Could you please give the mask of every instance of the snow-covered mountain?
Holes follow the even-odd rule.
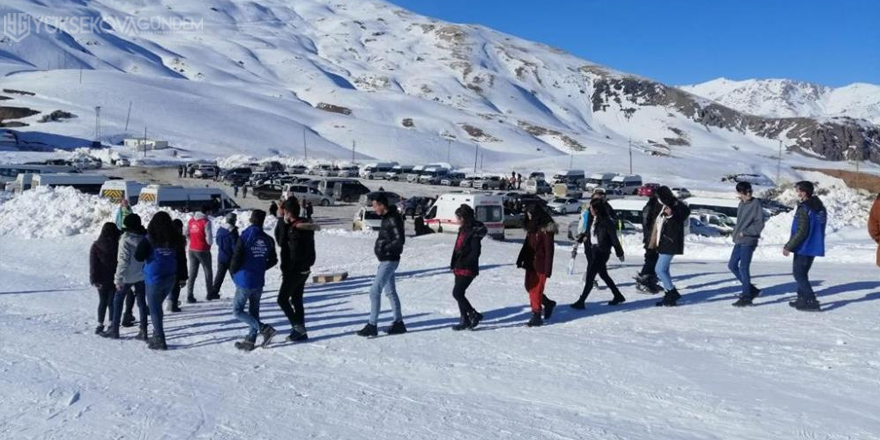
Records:
[[[705,83],[679,87],[683,90],[701,96],[742,112],[757,115],[772,117],[848,117],[864,119],[880,125],[880,86],[871,84],[859,83],[837,88],[786,79],[770,79],[737,81],[720,78]]]
[[[473,164],[476,144],[485,163],[494,166],[578,167],[625,171],[629,140],[636,146],[635,168],[663,175],[705,171],[714,181],[716,171],[755,172],[774,167],[778,141],[782,138],[790,152],[807,152],[786,162],[834,160],[857,157],[880,161],[880,132],[875,125],[847,118],[782,120],[746,114],[662,84],[586,61],[546,45],[530,42],[480,26],[452,24],[421,16],[380,0],[266,0],[258,3],[244,0],[106,0],[83,2],[64,0],[6,0],[0,8],[0,15],[18,13],[32,21],[27,37],[0,39],[0,100],[0,112],[20,116],[0,123],[20,126],[19,138],[28,146],[80,146],[95,137],[95,106],[101,106],[100,139],[114,145],[129,135],[163,138],[190,155],[219,156],[235,153],[304,155],[306,142],[311,158],[391,158],[408,162],[446,160],[460,166]],[[38,122],[56,110],[71,113],[77,117]],[[101,26],[88,27],[100,17]]]

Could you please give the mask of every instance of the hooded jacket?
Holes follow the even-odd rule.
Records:
[[[233,275],[233,280],[238,288],[251,289],[262,288],[265,284],[265,272],[278,263],[274,240],[257,225],[252,225],[243,231],[236,245],[230,265],[230,270]]]
[[[300,218],[295,220],[292,224],[287,225],[285,237],[287,241],[287,266],[281,269],[286,273],[305,273],[310,271],[316,260],[314,232],[318,227],[304,219]]]
[[[687,205],[680,201],[676,200],[671,204],[672,215],[666,218],[661,228],[657,251],[659,254],[680,255],[684,253],[684,245],[685,223],[689,221],[690,209]],[[660,215],[662,215],[663,208]]]
[[[402,253],[405,242],[404,222],[395,206],[389,206],[387,212],[383,216],[378,236],[375,243],[374,252],[377,258],[380,262],[389,261],[399,261]]]
[[[142,228],[135,230],[128,230],[123,234],[119,244],[117,260],[117,266],[114,278],[115,284],[133,284],[139,282],[144,281],[143,262],[135,260],[135,253],[137,248],[141,241],[145,239],[146,231]]]
[[[824,242],[827,219],[827,211],[819,198],[814,195],[805,201],[798,204],[792,224],[791,231],[791,238],[784,248],[797,255],[820,257],[824,256],[825,246]]]
[[[488,231],[482,222],[475,221],[472,227],[467,229],[460,229],[456,242],[461,241],[461,246],[453,249],[450,265],[450,269],[454,271],[465,271],[473,276],[479,275],[479,260],[481,253],[481,240],[487,235]]]
[[[216,236],[217,237],[216,244],[217,242],[218,252],[217,259],[218,263],[228,265],[232,257],[235,244],[238,240],[239,234],[237,227],[224,223],[218,229]]]
[[[643,208],[641,214],[641,220],[643,235],[643,243],[646,249],[648,249],[650,245],[651,235],[655,222],[662,209],[662,205],[656,197],[651,197]]]
[[[616,222],[607,217],[600,220],[594,225],[597,217],[591,217],[587,227],[587,231],[584,235],[584,242],[586,246],[592,245],[593,248],[598,248],[599,252],[610,253],[612,247],[615,251],[615,255],[619,258],[624,255],[624,251],[617,235],[617,231]],[[595,226],[595,235],[598,241],[592,244],[592,235],[589,230]]]
[[[536,272],[550,278],[552,273],[554,254],[554,236],[558,231],[557,223],[551,222],[533,231],[529,231],[527,235],[517,259],[517,267]]]
[[[179,259],[179,252],[182,242],[178,241],[173,242],[168,246],[159,247],[155,245],[149,235],[139,243],[135,253],[135,259],[144,262],[144,278],[145,284],[149,286],[156,285],[171,278],[179,282],[181,265]]]
[[[753,197],[750,201],[741,201],[737,209],[737,221],[732,234],[734,243],[752,246],[757,245],[764,227],[764,223],[762,202],[758,199]]]
[[[114,280],[118,262],[117,260],[119,244],[119,240],[104,240],[98,239],[92,245],[90,251],[90,283],[104,288],[115,285]]]

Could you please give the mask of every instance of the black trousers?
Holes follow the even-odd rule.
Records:
[[[218,262],[217,266],[217,270],[215,273],[215,277],[213,281],[212,293],[218,297],[225,277],[228,271],[229,267],[228,263],[224,263]]]
[[[461,317],[466,317],[471,312],[475,310],[466,297],[466,291],[475,278],[472,276],[465,276],[455,275],[455,280],[453,290],[453,298],[457,301]]]
[[[592,246],[592,253],[593,255],[589,263],[587,271],[586,282],[580,300],[585,300],[593,287],[597,276],[601,278],[612,292],[615,297],[622,296],[619,290],[613,280],[608,273],[607,268],[607,263],[610,257],[610,251],[604,252],[600,250],[597,246]]]
[[[649,249],[645,250],[644,258],[645,262],[640,272],[640,275],[645,276],[649,276],[655,278],[657,277],[655,268],[659,255],[655,250]]]
[[[110,320],[112,320],[112,305],[116,290],[116,286],[111,283],[109,285],[103,286],[103,285],[98,289],[99,299],[97,314],[97,319],[99,324],[103,324],[106,316],[109,314]]]
[[[277,298],[277,302],[292,326],[305,324],[304,311],[304,286],[311,272],[286,274],[282,274],[282,281]]]

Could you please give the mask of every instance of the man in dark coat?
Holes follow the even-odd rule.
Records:
[[[788,243],[783,247],[783,253],[786,257],[793,253],[793,274],[797,284],[797,300],[791,301],[789,305],[801,311],[820,311],[820,306],[809,282],[809,272],[816,257],[823,257],[825,252],[825,230],[827,222],[827,212],[824,205],[818,197],[814,195],[814,185],[808,181],[797,182],[796,187],[800,201],[796,210],[791,229],[791,237]]]
[[[662,289],[657,285],[658,280],[655,268],[659,256],[656,250],[649,246],[652,232],[655,222],[660,214],[662,206],[655,192],[649,199],[641,213],[641,221],[643,230],[644,264],[640,272],[635,278],[637,282],[637,289],[652,293],[657,293]]]
[[[314,233],[321,228],[301,217],[301,208],[296,199],[293,198],[286,200],[281,210],[283,217],[280,221],[284,230],[279,239],[284,239],[286,244],[282,246],[282,252],[287,252],[286,256],[282,255],[282,284],[279,290],[277,301],[291,325],[291,332],[287,339],[293,342],[302,342],[308,339],[307,331],[305,325],[304,298],[304,288],[316,259]]]

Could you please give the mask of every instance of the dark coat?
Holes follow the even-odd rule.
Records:
[[[646,249],[647,249],[650,243],[651,234],[654,224],[662,209],[662,205],[656,197],[651,197],[643,209],[641,215],[641,221],[643,229],[643,243]]]
[[[287,240],[287,249],[289,254],[287,258],[287,266],[282,268],[283,273],[302,273],[309,272],[316,261],[316,256],[314,234],[311,223],[304,219],[296,219],[293,223],[287,226],[285,236]]]
[[[399,261],[402,253],[405,240],[404,222],[397,209],[396,206],[390,206],[382,219],[381,226],[379,230],[379,234],[375,243],[374,251],[376,256],[380,262],[387,261]]]
[[[463,238],[461,247],[453,250],[450,265],[450,270],[465,270],[469,271],[476,277],[479,272],[479,260],[481,253],[481,241],[488,233],[487,228],[480,222],[475,222],[473,226],[466,230],[463,229],[459,231],[458,238]]]
[[[690,212],[690,208],[685,204],[676,200],[672,206],[672,216],[666,219],[663,225],[657,251],[660,254],[680,255],[684,253],[684,243],[685,223],[689,222]]]
[[[235,245],[239,238],[239,232],[237,227],[228,225],[224,225],[217,229],[216,240],[218,250],[217,259],[217,263],[228,265],[232,257]]]
[[[117,268],[118,240],[98,240],[93,243],[90,250],[90,283],[97,286],[108,287],[114,285],[114,276]]]
[[[535,231],[529,231],[527,235],[517,259],[517,267],[536,272],[550,278],[552,273],[554,254],[554,236],[558,231],[557,225],[551,222]]]
[[[180,234],[174,246],[176,252],[177,264],[177,281],[184,281],[188,280],[187,255],[186,244],[187,246],[186,238],[181,234]]]
[[[289,252],[287,235],[288,227],[283,217],[277,217],[277,222],[274,231],[274,238],[280,249],[279,253],[280,259],[280,268],[282,272],[287,270],[289,263],[290,252]]]
[[[592,236],[590,233],[590,229],[595,221],[595,217],[591,216],[588,222],[588,227],[584,241],[585,245],[593,247],[604,253],[609,253],[613,247],[616,257],[622,257],[624,252],[617,235],[617,231],[616,222],[608,218],[601,219],[595,226],[595,231],[597,239],[597,243],[592,243]]]

